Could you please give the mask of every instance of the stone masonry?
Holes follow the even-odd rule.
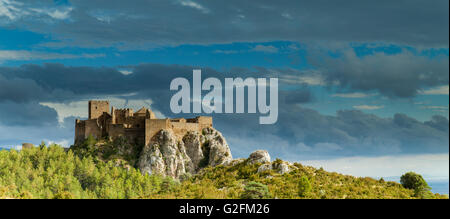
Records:
[[[205,128],[212,127],[212,117],[199,116],[195,118],[191,118],[187,119],[183,118],[171,118],[158,119],[152,111],[144,107],[134,113],[132,109],[116,109],[110,106],[109,101],[103,101],[91,100],[89,103],[89,114],[87,120],[81,120],[77,119],[75,125],[75,144],[81,143],[90,135],[98,139],[105,138],[114,138],[122,136],[137,144],[147,145],[156,133],[163,129],[168,129],[172,130],[176,137],[181,140],[186,133],[190,131],[196,131],[200,133]]]

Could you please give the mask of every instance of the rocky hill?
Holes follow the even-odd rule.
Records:
[[[438,194],[434,194],[429,191],[425,182],[422,190],[407,188],[398,183],[364,177],[357,177],[334,173],[296,163],[291,163],[278,159],[272,160],[267,151],[259,150],[250,154],[248,158],[232,159],[230,149],[221,133],[211,128],[206,128],[201,133],[189,132],[179,140],[170,130],[162,130],[156,134],[147,146],[137,145],[123,138],[96,140],[89,137],[84,143],[70,147],[68,151],[56,145],[27,148],[20,151],[0,150],[0,198],[221,198],[267,198],[294,199],[298,198],[327,199],[347,199],[351,198],[382,199],[449,198]]]
[[[177,179],[186,175],[191,175],[196,173],[201,169],[207,166],[212,167],[230,162],[232,159],[231,151],[223,135],[218,131],[212,128],[206,128],[200,133],[194,131],[186,133],[182,139],[178,139],[171,129],[162,129],[153,137],[147,146],[137,145],[127,141],[125,138],[117,138],[113,140],[103,140],[97,141],[92,138],[88,138],[84,143],[72,146],[70,149],[76,154],[83,156],[92,156],[104,161],[112,161],[125,167],[134,167],[140,169],[142,173],[155,174],[163,176],[168,176]]]

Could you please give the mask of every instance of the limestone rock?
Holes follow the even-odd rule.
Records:
[[[165,130],[163,129],[154,136],[149,144],[145,146],[142,152],[138,162],[138,166],[141,172],[151,174],[158,174],[164,176],[169,176],[175,178],[177,178],[187,172],[192,171],[192,163],[190,159],[186,154],[186,151],[183,142],[177,142],[176,138],[172,130]]]
[[[264,164],[260,166],[257,171],[259,173],[267,171],[272,170],[272,165],[270,164]]]
[[[202,168],[208,165],[215,166],[231,162],[232,158],[230,149],[221,133],[212,128],[205,128],[201,135],[197,132],[188,132],[181,140],[177,139],[172,130],[168,129],[164,129],[157,133],[151,140],[149,144],[144,147],[138,161],[138,167],[142,173],[157,174],[164,176],[169,176],[175,178],[181,178],[187,174],[194,174]]]
[[[277,169],[279,174],[282,174],[290,172],[290,169],[288,165],[284,163],[282,163],[278,165]]]
[[[248,159],[248,164],[253,165],[251,164],[260,163],[265,163],[270,162],[270,157],[269,153],[265,150],[257,150],[250,154],[249,158]]]
[[[212,128],[204,128],[202,131],[202,136],[201,141],[204,149],[208,151],[209,149],[208,165],[215,166],[228,163],[232,160],[232,157],[230,149],[225,139],[222,134],[218,131]]]
[[[245,161],[247,159],[241,158],[237,158],[239,159],[233,159],[228,161],[224,163],[224,165],[229,166],[234,166],[239,164]]]
[[[198,132],[188,132],[183,138],[183,142],[185,146],[186,152],[186,153],[190,158],[192,162],[193,167],[198,167],[200,163],[204,158],[202,147],[201,148],[200,136]]]

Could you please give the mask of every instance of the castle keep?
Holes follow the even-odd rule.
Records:
[[[202,128],[212,127],[212,117],[199,116],[199,117],[187,119],[183,118],[169,119],[170,118],[160,119],[156,118],[155,114],[151,110],[144,107],[134,113],[132,109],[116,109],[110,106],[109,101],[98,101],[90,100],[89,105],[88,120],[81,120],[77,119],[75,125],[75,144],[82,142],[90,135],[98,139],[107,137],[112,138],[122,136],[135,143],[147,145],[153,136],[162,129],[171,129],[180,140],[188,131],[197,131],[201,133]]]

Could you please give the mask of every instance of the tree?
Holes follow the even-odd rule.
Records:
[[[244,199],[260,199],[269,198],[269,192],[267,186],[263,184],[256,182],[251,181],[245,186],[244,191],[241,195],[241,198]]]
[[[298,193],[300,197],[306,197],[307,195],[311,190],[311,185],[307,177],[303,176],[302,176],[298,184]]]
[[[415,196],[421,198],[430,198],[432,194],[430,190],[431,189],[421,175],[413,172],[408,172],[401,176],[400,182],[405,188],[414,190]]]

